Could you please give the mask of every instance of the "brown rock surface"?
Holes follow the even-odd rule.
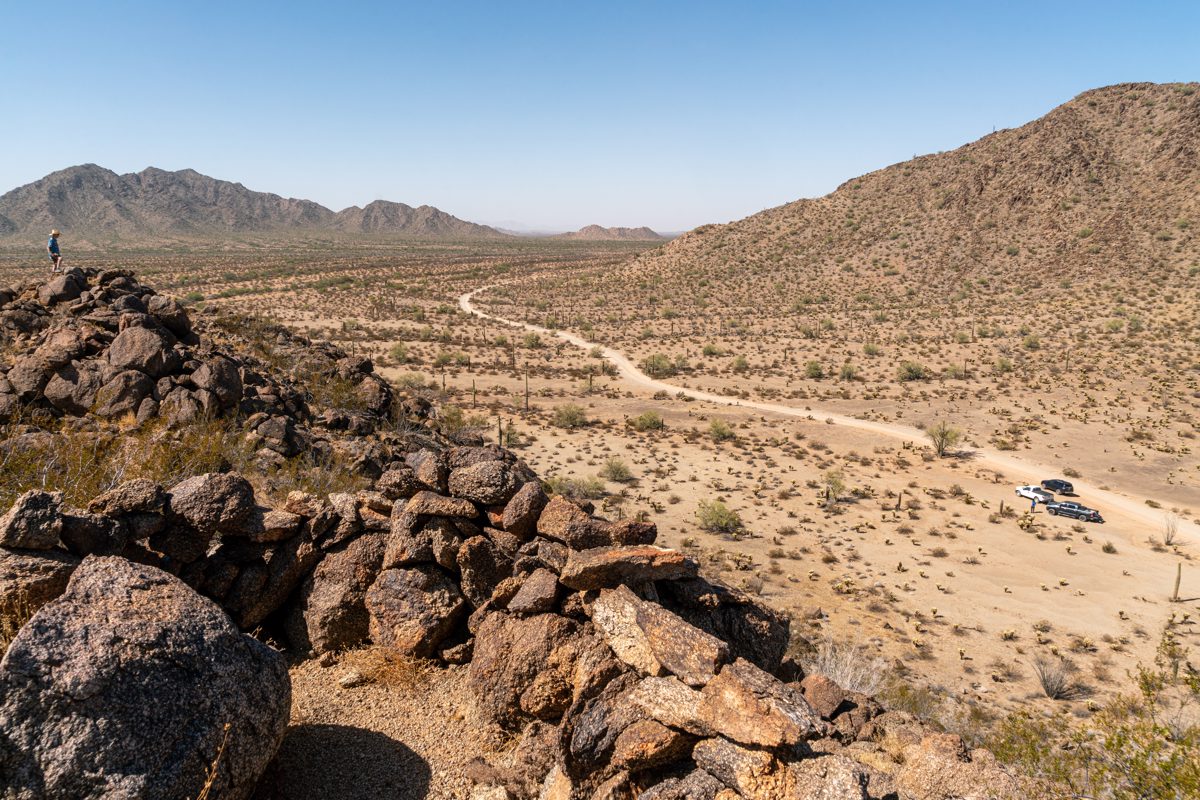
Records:
[[[584,590],[611,587],[626,583],[694,577],[699,569],[696,563],[677,551],[647,545],[639,546],[596,548],[584,551],[571,551],[560,575],[560,582],[573,589]]]

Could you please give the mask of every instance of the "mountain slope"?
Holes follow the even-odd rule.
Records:
[[[253,191],[240,184],[215,179],[191,170],[170,172],[151,167],[139,173],[121,175],[92,163],[62,170],[0,196],[0,236],[42,236],[51,227],[59,227],[76,240],[173,235],[198,237],[255,232],[293,233],[329,231],[406,235],[478,237],[502,235],[490,228],[463,221],[428,206],[416,210],[402,204],[378,201],[363,209],[353,208],[337,213],[311,201]]]
[[[1200,85],[1125,84],[1086,92],[1026,126],[995,133],[953,151],[920,157],[851,180],[826,197],[796,201],[726,225],[704,225],[635,260],[615,281],[652,275],[685,296],[695,291],[697,275],[720,272],[711,289],[734,302],[745,292],[734,285],[741,281],[781,281],[793,287],[824,277],[846,283],[846,272],[901,288],[914,282],[940,292],[968,279],[1017,282],[1054,276],[1086,278],[1195,262],[1198,252],[1194,228],[1200,221]],[[777,300],[790,302],[792,292],[779,292]]]
[[[402,231],[408,234],[441,237],[491,238],[505,235],[490,227],[464,221],[431,206],[425,205],[415,208],[405,204],[379,200],[373,202],[362,208],[355,206],[342,210],[335,215],[330,226],[335,230],[354,233],[386,234]]]
[[[644,226],[636,228],[618,227],[604,227],[592,224],[584,227],[577,231],[558,235],[556,238],[587,240],[614,240],[637,241],[658,241],[667,238]]]

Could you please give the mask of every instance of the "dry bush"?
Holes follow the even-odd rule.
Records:
[[[13,597],[9,598],[0,610],[0,659],[6,652],[8,647],[16,636],[21,627],[33,616],[34,610],[27,596],[22,592]]]
[[[1069,659],[1040,656],[1034,659],[1032,666],[1044,694],[1047,698],[1057,700],[1071,700],[1086,694],[1086,690],[1076,679],[1077,670]]]
[[[878,693],[889,670],[886,660],[869,653],[865,647],[826,639],[818,644],[813,652],[804,658],[803,665],[807,673],[824,675],[845,690],[872,696]]]

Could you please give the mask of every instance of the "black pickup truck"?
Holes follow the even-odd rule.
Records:
[[[1085,521],[1102,523],[1104,521],[1098,511],[1074,502],[1051,502],[1046,505],[1046,510],[1049,514],[1067,516]]]

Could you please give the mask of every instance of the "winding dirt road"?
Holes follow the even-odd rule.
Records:
[[[703,402],[748,409],[779,415],[832,423],[904,441],[923,441],[926,437],[924,432],[914,427],[866,420],[816,408],[802,409],[785,405],[736,399],[688,388],[651,378],[620,352],[586,340],[569,332],[552,330],[528,323],[506,319],[480,310],[471,302],[475,296],[500,284],[488,284],[459,296],[459,305],[462,310],[478,317],[505,325],[558,338],[577,347],[588,350],[599,347],[603,357],[616,366],[622,379],[631,387],[651,393],[661,391],[684,395]],[[1144,498],[1135,499],[1111,490],[1105,490],[1084,481],[1073,479],[1077,494],[1086,495],[1090,502],[1100,506],[1106,518],[1112,521],[1114,510],[1127,520],[1149,528],[1154,533],[1161,532],[1164,512],[1147,507]],[[970,452],[971,461],[1003,473],[1016,483],[1037,483],[1046,476],[1057,474],[1058,469],[986,448],[976,448]],[[1159,502],[1167,508],[1171,503]]]

